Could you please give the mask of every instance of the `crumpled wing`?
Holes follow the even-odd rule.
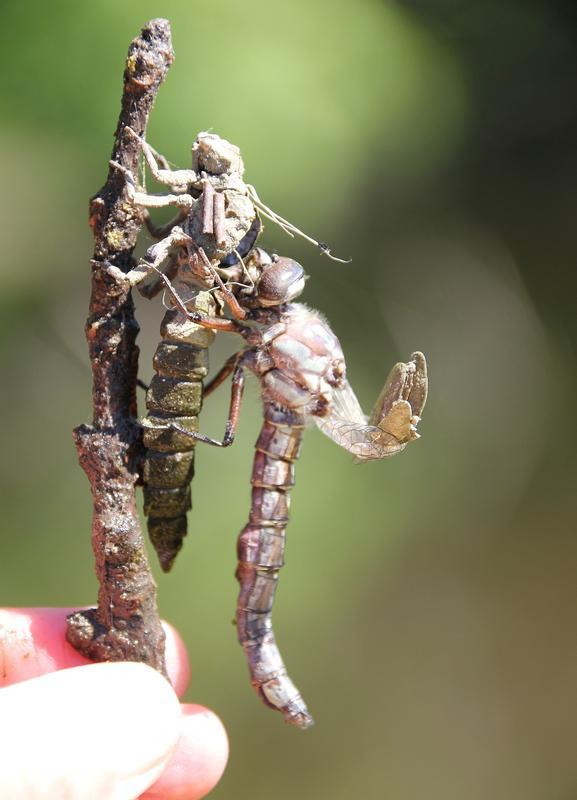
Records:
[[[357,463],[391,456],[403,450],[407,443],[419,437],[416,428],[426,401],[428,386],[426,361],[422,353],[414,352],[409,362],[396,364],[391,371],[369,419],[365,416],[354,392],[348,382],[340,389],[334,391],[328,416],[314,418],[320,430],[339,445],[353,454]]]
[[[414,352],[408,363],[400,362],[395,364],[388,375],[384,386],[380,394],[369,419],[370,424],[379,426],[398,401],[403,400],[409,402],[412,410],[412,415],[420,418],[427,399],[428,385],[427,365],[424,355],[420,352]]]
[[[401,442],[396,438],[395,431],[403,429],[402,410],[395,412],[395,424],[391,431],[367,423],[367,419],[351,386],[346,382],[344,386],[333,393],[330,412],[327,416],[314,418],[316,424],[320,430],[337,444],[351,453],[359,462],[363,461],[380,459],[397,453],[404,449],[406,442]]]

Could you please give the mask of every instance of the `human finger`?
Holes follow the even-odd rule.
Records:
[[[224,727],[216,715],[200,705],[184,704],[181,734],[176,748],[160,778],[143,794],[141,800],[197,800],[206,796],[216,785],[224,772],[228,756],[228,741]]]
[[[0,662],[3,668],[0,672],[0,687],[8,685],[60,669],[94,663],[81,655],[66,640],[66,616],[74,611],[67,608],[9,608],[0,610]],[[190,676],[190,668],[184,644],[180,636],[174,628],[167,623],[163,623],[166,635],[166,655],[167,671],[174,689],[179,697],[183,694],[188,684]]]
[[[160,776],[177,744],[181,731],[181,709],[176,696],[168,683],[157,671],[139,663],[117,662],[96,664],[61,670],[12,685],[0,691],[0,751],[3,757],[0,772],[0,797],[22,800],[40,797],[44,800],[60,800],[64,797],[73,797],[77,800],[130,800],[139,796]]]

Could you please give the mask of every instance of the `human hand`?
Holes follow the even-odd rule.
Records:
[[[175,691],[158,672],[142,664],[123,662],[94,664],[80,655],[65,640],[66,617],[70,609],[0,609],[0,688],[0,711],[0,797],[12,800],[114,800],[199,800],[218,783],[227,761],[228,745],[225,730],[215,714],[201,706],[177,703],[189,680],[189,667],[183,643],[176,632],[165,623],[167,669]]]

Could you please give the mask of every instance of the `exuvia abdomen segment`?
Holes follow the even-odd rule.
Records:
[[[144,512],[148,519],[148,532],[164,572],[170,569],[187,532],[186,514],[191,507],[190,483],[194,474],[194,456],[195,440],[170,426],[175,424],[188,431],[198,431],[198,416],[201,410],[203,381],[208,371],[208,348],[212,342],[215,334],[192,323],[176,309],[171,309],[166,313],[161,326],[161,340],[155,353],[153,362],[155,373],[146,396],[148,415],[142,422],[144,443],[146,450],[143,475],[144,489]],[[195,305],[200,306],[205,313],[212,311],[213,301],[208,293],[202,293],[196,298]]]

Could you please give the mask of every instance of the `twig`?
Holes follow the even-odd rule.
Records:
[[[94,502],[92,541],[99,583],[98,608],[72,614],[68,620],[67,638],[78,650],[91,659],[143,661],[166,674],[164,656],[164,635],[159,619],[156,601],[156,586],[151,574],[135,503],[135,490],[142,453],[141,432],[135,423],[138,350],[135,341],[139,329],[130,292],[106,271],[107,265],[115,265],[126,273],[132,265],[132,253],[142,221],[138,211],[123,199],[125,179],[118,170],[110,168],[106,183],[90,203],[90,223],[96,240],[92,264],[92,289],[86,331],[93,374],[93,424],[76,427],[74,436],[80,462],[89,479]],[[149,22],[130,46],[126,63],[121,111],[116,131],[112,159],[136,174],[140,150],[138,140],[124,132],[127,125],[143,137],[155,96],[174,58],[168,20],[156,19]]]

